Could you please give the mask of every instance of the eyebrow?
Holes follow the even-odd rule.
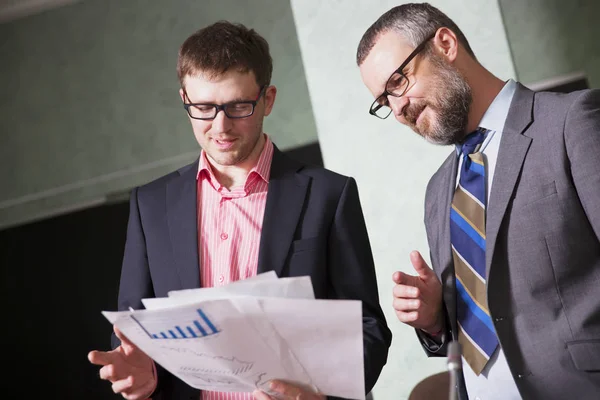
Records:
[[[251,99],[237,97],[233,99],[223,103],[219,103],[207,101],[192,101],[192,100],[186,92],[185,95],[191,104],[208,104],[212,105],[219,104],[227,104],[239,102],[247,102],[254,101]]]

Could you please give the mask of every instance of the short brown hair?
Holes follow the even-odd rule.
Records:
[[[446,27],[455,33],[459,41],[464,47],[468,54],[476,58],[464,34],[454,22],[454,21],[441,11],[427,3],[409,3],[394,7],[382,15],[367,29],[360,42],[357,50],[356,61],[359,66],[363,63],[371,51],[380,35],[392,30],[402,35],[411,46],[416,47],[428,37],[436,32],[439,28]],[[428,44],[423,51],[428,54],[431,50],[431,48]]]
[[[179,51],[177,66],[177,74],[182,88],[184,79],[188,75],[192,76],[201,73],[207,73],[211,76],[219,76],[231,70],[235,70],[242,73],[253,72],[257,82],[260,87],[270,84],[272,72],[272,61],[267,41],[254,30],[248,28],[241,24],[224,21],[220,21],[199,30],[186,39]]]

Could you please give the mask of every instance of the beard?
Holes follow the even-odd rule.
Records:
[[[247,161],[250,157],[257,156],[256,152],[260,153],[262,146],[259,150],[257,147],[263,135],[263,123],[262,118],[259,118],[256,124],[242,134],[229,134],[224,137],[226,138],[238,140],[231,149],[226,151],[217,150],[209,147],[205,150],[213,161],[222,166],[233,166],[242,164]]]
[[[431,85],[435,92],[433,99],[412,102],[404,109],[404,116],[411,129],[431,143],[441,145],[453,145],[458,143],[464,138],[468,120],[468,116],[472,99],[471,89],[462,75],[455,67],[447,63],[440,57],[435,54],[430,54],[430,59],[433,69],[434,78]],[[436,118],[422,118],[417,127],[417,119],[426,107],[430,108]]]

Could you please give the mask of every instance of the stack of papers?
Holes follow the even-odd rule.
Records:
[[[273,271],[220,287],[173,291],[165,298],[142,299],[146,309],[117,312],[102,311],[103,315],[116,326],[138,347],[164,368],[191,386],[202,390],[232,392],[251,392],[258,388],[269,393],[268,382],[273,379],[280,379],[327,395],[353,399],[365,399],[363,353],[362,314],[361,302],[357,300],[315,300],[310,277],[278,278]]]

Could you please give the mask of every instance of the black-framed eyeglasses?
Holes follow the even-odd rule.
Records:
[[[211,120],[215,118],[220,110],[223,110],[227,117],[233,119],[245,118],[253,115],[256,104],[266,91],[267,85],[264,85],[255,100],[237,101],[223,104],[201,103],[184,103],[183,105],[191,118],[201,120]],[[185,97],[189,100],[185,91],[184,92]]]
[[[376,98],[369,109],[369,113],[381,119],[385,119],[390,115],[392,111],[387,98],[390,95],[396,97],[400,97],[404,95],[410,86],[409,78],[404,74],[403,70],[410,62],[413,58],[423,50],[428,41],[432,39],[435,35],[435,31],[416,47],[400,66],[391,74],[386,83],[384,92]]]

